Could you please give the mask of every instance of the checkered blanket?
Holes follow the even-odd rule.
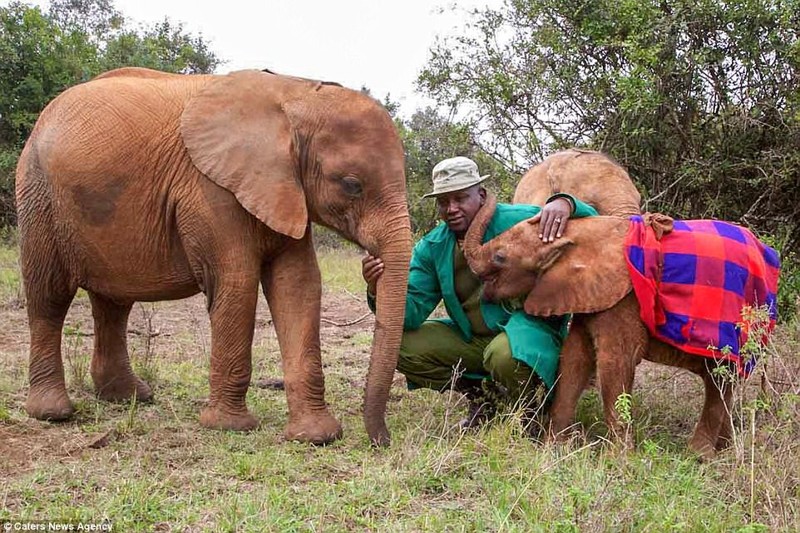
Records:
[[[626,257],[634,290],[641,307],[641,318],[653,336],[686,352],[735,363],[741,375],[747,376],[755,366],[755,356],[740,353],[749,333],[756,326],[750,312],[743,313],[743,308],[767,308],[769,318],[761,322],[764,335],[773,329],[777,315],[776,295],[780,264],[776,251],[757,240],[749,230],[731,223],[711,220],[672,221],[668,216],[646,214],[632,217],[625,245]]]

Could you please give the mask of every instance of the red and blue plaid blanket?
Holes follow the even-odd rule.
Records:
[[[753,325],[742,309],[766,306],[769,317],[764,329],[768,332],[773,328],[777,317],[777,288],[780,265],[776,251],[762,243],[747,229],[727,222],[708,220],[673,221],[672,231],[658,235],[642,216],[633,216],[626,240],[626,257],[634,290],[641,307],[641,318],[653,336],[686,352],[735,363],[741,375],[747,376],[755,366],[755,357],[750,355],[743,361],[741,350]]]

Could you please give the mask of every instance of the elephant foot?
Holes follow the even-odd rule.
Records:
[[[70,419],[74,413],[74,408],[64,390],[54,389],[50,389],[43,391],[35,389],[30,389],[26,403],[25,409],[29,416],[40,420],[55,421],[62,421]]]
[[[612,440],[613,444],[621,451],[625,453],[633,451],[635,448],[635,440],[631,430],[619,429],[616,431],[609,432],[609,436]]]
[[[105,380],[93,376],[97,397],[103,400],[114,402],[123,402],[131,400],[133,398],[140,402],[147,402],[152,400],[153,394],[151,387],[137,376],[133,375],[128,379],[118,378]]]
[[[688,445],[691,450],[700,457],[701,460],[712,460],[716,455],[716,448],[705,435],[695,435],[690,440]]]
[[[251,414],[245,409],[234,411],[226,410],[217,406],[209,406],[201,411],[200,420],[200,424],[204,427],[212,429],[239,431],[245,432],[255,429],[259,423],[258,419]]]
[[[715,450],[718,452],[722,451],[726,449],[732,445],[732,441],[731,437],[727,436],[720,436],[717,440],[715,447]]]
[[[284,436],[287,440],[290,440],[320,445],[328,444],[342,437],[343,431],[340,423],[330,414],[326,410],[296,418],[290,420],[285,429]]]

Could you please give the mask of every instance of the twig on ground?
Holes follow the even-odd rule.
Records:
[[[371,311],[364,314],[358,318],[347,322],[341,323],[337,322],[324,318],[319,319],[323,322],[339,327],[344,327],[356,324],[356,323],[360,322],[372,314]]]
[[[346,289],[343,289],[345,293],[352,297],[354,299],[360,302],[365,302],[366,298],[362,296],[359,296]]]
[[[127,333],[135,335],[153,337],[161,336],[161,332],[159,330],[149,331],[144,331],[134,328],[128,328]]]

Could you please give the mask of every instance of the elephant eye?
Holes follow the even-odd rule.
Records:
[[[363,188],[361,183],[359,179],[355,177],[351,176],[345,176],[341,178],[341,185],[343,189],[345,194],[351,197],[355,198],[361,196],[363,192]]]
[[[493,257],[492,260],[495,264],[500,265],[506,264],[505,263],[507,258],[506,257],[505,253],[501,252],[496,252]]]

